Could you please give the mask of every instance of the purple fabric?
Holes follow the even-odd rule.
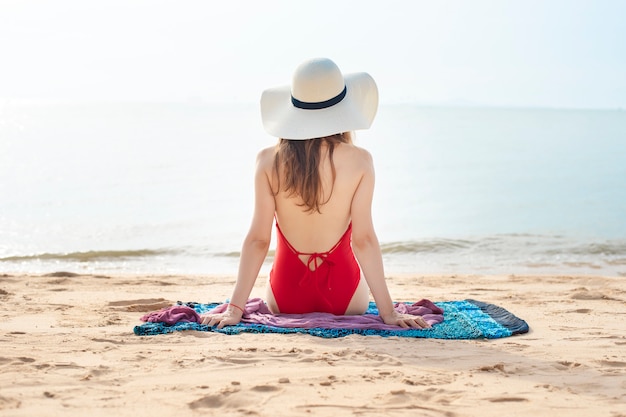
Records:
[[[171,325],[181,322],[192,322],[201,323],[201,316],[193,309],[187,306],[179,305],[174,305],[176,306],[167,307],[157,311],[149,313],[143,316],[140,320],[147,322],[160,322]]]
[[[241,322],[245,323],[266,325],[275,327],[308,329],[315,328],[326,328],[390,330],[401,330],[401,326],[389,325],[385,324],[379,316],[372,314],[339,316],[328,313],[284,314],[273,314],[261,298],[248,299]],[[181,321],[201,323],[201,316],[193,309],[186,306],[177,305],[144,315],[140,320],[150,322],[161,322],[171,325]],[[400,313],[421,316],[430,326],[443,322],[443,310],[428,300],[424,299],[412,304],[398,303],[393,307]],[[211,310],[206,314],[217,314],[226,311],[228,304],[224,303]]]

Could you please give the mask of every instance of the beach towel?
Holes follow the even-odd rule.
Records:
[[[335,338],[353,334],[421,338],[452,339],[495,339],[528,332],[529,328],[526,322],[499,306],[474,300],[449,301],[432,303],[428,300],[422,300],[415,303],[405,302],[395,304],[396,310],[403,313],[421,315],[432,327],[428,329],[405,329],[384,324],[380,318],[375,303],[371,301],[366,314],[359,316],[337,316],[326,313],[294,314],[272,314],[261,299],[251,299],[246,304],[242,320],[238,325],[220,328],[199,324],[200,314],[211,312],[218,313],[226,309],[227,303],[211,303],[179,302],[175,305],[143,316],[144,324],[134,327],[134,333],[139,336],[157,335],[189,330],[214,332],[230,335],[245,333],[281,333],[285,334],[302,333],[325,338]]]

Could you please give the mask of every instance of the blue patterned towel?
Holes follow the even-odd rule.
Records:
[[[302,333],[327,338],[343,337],[351,334],[407,337],[418,338],[455,339],[490,339],[501,338],[529,332],[529,327],[526,322],[499,306],[474,300],[439,302],[434,304],[444,310],[444,321],[429,329],[387,330],[331,328],[316,328],[310,329],[277,327],[258,324],[241,323],[234,326],[227,326],[222,329],[192,322],[180,322],[173,325],[169,325],[162,323],[147,323],[134,327],[134,334],[142,336],[165,334],[177,331],[191,330],[216,332],[229,335],[244,333]],[[202,314],[207,312],[219,305],[219,303],[206,304],[192,303],[179,303],[193,307],[197,313]],[[367,314],[378,315],[375,303],[371,302]]]

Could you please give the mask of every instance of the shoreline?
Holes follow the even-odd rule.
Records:
[[[626,320],[626,289],[622,277],[559,275],[390,274],[387,280],[392,297],[398,301],[476,299],[500,305],[529,323],[530,333],[497,340],[450,340],[387,338],[354,335],[334,340],[302,335],[248,334],[232,336],[194,331],[155,336],[135,336],[132,330],[144,313],[180,301],[224,301],[231,293],[234,275],[126,274],[75,275],[59,273],[52,276],[4,273],[0,275],[0,299],[5,307],[0,322],[0,371],[0,410],[4,416],[61,415],[136,415],[169,416],[182,412],[192,415],[307,415],[330,416],[353,414],[452,416],[503,416],[515,409],[515,415],[584,416],[589,415],[626,416]],[[260,276],[251,296],[264,296],[265,278]]]

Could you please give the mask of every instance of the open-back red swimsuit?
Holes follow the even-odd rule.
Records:
[[[276,222],[277,238],[274,263],[270,275],[270,284],[278,307],[281,313],[294,313],[326,312],[342,316],[346,311],[360,281],[360,268],[353,254],[351,243],[352,223],[342,237],[330,250],[320,253],[304,253],[298,251],[287,241]],[[305,264],[299,256],[310,256]]]

